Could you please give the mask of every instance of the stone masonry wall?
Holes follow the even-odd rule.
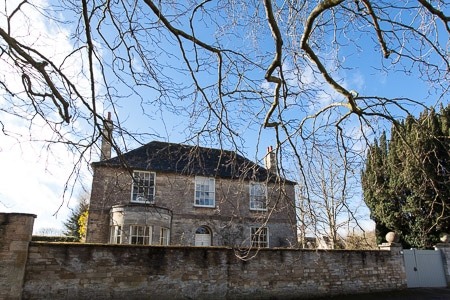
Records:
[[[443,258],[443,263],[445,275],[446,276],[447,286],[450,287],[450,243],[439,243],[434,247],[439,250],[440,250]]]
[[[21,299],[22,286],[28,253],[28,248],[32,233],[35,215],[30,214],[12,213],[0,213],[0,299]]]
[[[266,249],[259,251],[255,257],[249,260],[238,259],[237,255],[245,255],[230,248],[214,247],[171,247],[49,243],[31,242],[23,290],[23,299],[212,299],[300,299],[314,296],[401,289],[406,287],[402,257],[399,252],[385,251],[328,251],[277,249]]]
[[[224,247],[171,247],[64,243],[30,242],[35,215],[0,213],[0,299],[191,299],[246,299],[250,298],[269,299],[304,299],[315,296],[401,289],[406,287],[403,259],[398,248],[382,251],[369,251],[270,249],[264,249],[256,253],[247,253]]]

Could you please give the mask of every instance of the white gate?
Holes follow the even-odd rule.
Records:
[[[446,287],[447,285],[444,271],[442,253],[438,250],[423,250],[411,249],[409,250],[403,250],[403,255],[404,259],[407,283],[407,288],[420,287]]]

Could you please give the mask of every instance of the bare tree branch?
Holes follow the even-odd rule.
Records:
[[[265,75],[265,78],[268,82],[275,83],[274,95],[272,104],[268,111],[264,120],[264,127],[273,127],[277,126],[277,123],[270,122],[270,119],[273,113],[279,104],[280,90],[283,84],[283,80],[279,77],[272,75],[278,67],[279,73],[282,74],[282,54],[283,40],[277,22],[273,13],[272,2],[269,0],[265,0],[264,5],[268,22],[274,39],[276,47],[275,52],[275,56],[272,61],[271,65],[269,66]]]
[[[450,24],[450,16],[446,16],[442,11],[433,7],[431,3],[430,3],[426,0],[418,0],[423,6],[433,14],[439,17],[443,22],[447,29],[447,33],[448,31],[450,34],[450,27],[449,22]]]

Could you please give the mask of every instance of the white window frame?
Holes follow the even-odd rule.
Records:
[[[144,171],[133,171],[133,175],[131,191],[131,203],[154,203],[155,193],[156,187],[155,189],[156,183],[156,173],[152,172]]]
[[[215,179],[212,177],[207,177],[195,176],[195,187],[194,202],[194,206],[199,207],[206,207],[215,208]]]
[[[129,244],[140,245],[151,245],[152,243],[152,236],[153,230],[152,226],[142,225],[130,225]]]
[[[265,183],[255,182],[251,182],[249,185],[249,201],[250,210],[259,211],[267,211],[267,203],[268,199],[267,192],[267,186]],[[257,193],[257,191],[263,191],[263,193]]]
[[[268,227],[251,227],[250,230],[250,241],[251,247],[260,248],[269,248],[269,231]]]
[[[111,228],[110,243],[113,244],[121,244],[122,242],[122,226],[120,225],[112,225]]]
[[[170,229],[165,227],[161,227],[160,230],[160,245],[164,245],[165,246],[169,245],[170,241]]]

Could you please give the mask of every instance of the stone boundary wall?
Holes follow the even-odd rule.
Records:
[[[271,249],[261,250],[253,259],[245,261],[237,257],[235,250],[228,248],[171,247],[56,243],[31,242],[23,290],[23,299],[231,299],[301,299],[315,296],[401,289],[406,288],[405,275],[401,254],[388,251],[330,251]]]
[[[388,250],[370,251],[275,249],[262,249],[250,260],[240,259],[236,256],[244,254],[231,248],[219,247],[174,247],[70,243],[30,242],[35,215],[0,213],[0,299],[207,299],[305,299],[319,296],[403,289],[407,286],[402,256],[398,247],[392,247]]]

